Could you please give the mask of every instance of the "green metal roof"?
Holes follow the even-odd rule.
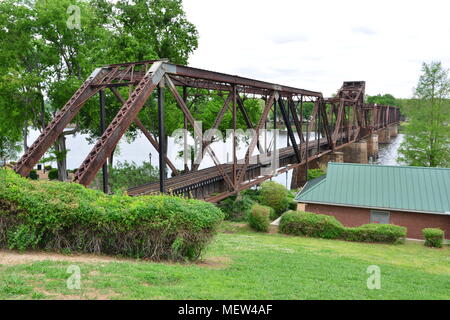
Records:
[[[358,207],[363,207],[404,211],[445,214],[450,214],[450,169],[440,168],[396,166],[355,164],[329,162],[326,178],[321,177],[310,181],[297,195],[295,199],[299,202],[310,203],[318,203]]]

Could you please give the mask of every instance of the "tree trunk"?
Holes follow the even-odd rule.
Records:
[[[55,148],[57,155],[58,180],[62,181],[66,181],[67,177],[67,165],[66,152],[67,154],[66,145],[66,139],[63,133],[62,135],[60,135],[55,143]]]
[[[23,132],[23,143],[24,151],[25,153],[28,149],[28,145],[27,141],[28,135],[28,126],[26,120],[24,125]]]

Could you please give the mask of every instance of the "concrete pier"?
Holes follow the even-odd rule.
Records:
[[[359,163],[366,164],[368,163],[368,159],[367,140],[363,139],[346,146],[342,149],[344,154],[344,162],[349,163]]]
[[[372,134],[367,137],[367,151],[368,157],[371,157],[375,159],[378,158],[379,149],[378,144],[378,135],[376,134]]]
[[[390,130],[389,128],[386,128],[378,130],[378,143],[381,144],[386,144],[390,143],[391,138],[390,135]]]
[[[390,137],[392,138],[397,136],[398,134],[398,127],[397,125],[393,125],[386,128],[389,129]]]

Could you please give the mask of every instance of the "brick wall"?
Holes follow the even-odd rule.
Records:
[[[445,239],[450,239],[450,215],[440,215],[419,213],[395,211],[390,211],[390,223],[393,224],[403,226],[407,228],[407,238],[423,239],[421,230],[424,228],[440,228],[445,231]],[[313,204],[307,204],[305,209],[305,211],[335,216],[341,223],[348,227],[353,227],[365,224],[370,223],[370,209],[327,205]]]

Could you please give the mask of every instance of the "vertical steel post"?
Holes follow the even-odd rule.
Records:
[[[105,120],[106,116],[105,111],[105,94],[104,90],[100,90],[99,93],[100,116],[100,126],[101,134],[103,134],[106,128]],[[108,172],[108,165],[106,160],[102,168],[102,173],[103,179],[102,177],[103,192],[107,194],[108,192],[109,194]]]
[[[237,168],[237,161],[236,146],[237,148],[236,141],[236,124],[237,126],[236,117],[236,87],[237,86],[233,85],[233,102],[232,115],[233,129],[233,133],[232,137],[233,139],[232,143],[233,153],[232,152],[233,160],[233,167],[232,165],[233,175],[232,177],[233,181],[233,185],[237,188],[236,184],[237,182],[236,170]]]
[[[184,152],[186,152],[188,150],[187,145],[187,127],[188,123],[187,122],[186,116],[183,112],[184,122],[184,132],[183,136],[184,140]],[[187,94],[187,87],[185,86],[183,86],[183,100],[187,105],[187,99],[188,95]],[[185,172],[188,172],[189,170],[188,164],[186,163],[185,162],[184,167]],[[184,158],[186,159],[187,155],[184,155]],[[190,154],[189,156],[191,156]]]
[[[159,172],[160,192],[165,194],[165,165],[164,152],[165,148],[164,137],[165,132],[164,127],[164,80],[161,80],[158,86],[158,118],[159,140]]]
[[[308,151],[309,143],[309,129],[310,125],[309,124],[309,120],[306,125],[307,129],[306,138],[306,148],[305,155],[306,153],[305,171],[305,180],[307,183],[308,179],[308,167],[309,149]],[[303,97],[302,99],[302,110],[303,108]]]

